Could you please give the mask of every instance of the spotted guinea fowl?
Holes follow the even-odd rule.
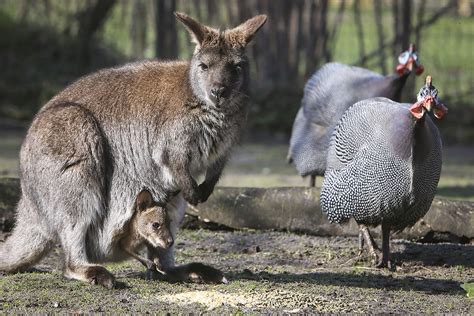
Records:
[[[426,85],[418,92],[417,101],[414,105],[397,103],[385,98],[374,98],[360,101],[348,109],[337,126],[332,136],[327,157],[327,168],[320,195],[321,208],[331,222],[341,223],[353,217],[361,227],[361,231],[372,255],[377,257],[376,247],[365,226],[382,225],[382,257],[377,266],[390,268],[389,253],[389,239],[391,231],[400,231],[415,224],[428,211],[435,194],[440,175],[442,161],[441,154],[442,146],[438,130],[427,112],[432,112],[436,118],[441,119],[448,110],[439,101],[436,88],[432,84],[431,76],[427,76]]]
[[[396,69],[397,74],[384,76],[362,68],[336,63],[329,63],[320,68],[308,81],[305,88],[301,107],[294,121],[288,156],[289,162],[293,161],[300,175],[304,176],[311,175],[311,186],[314,186],[315,176],[325,175],[327,150],[331,135],[335,126],[347,109],[356,102],[365,99],[375,97],[385,97],[400,102],[401,93],[407,79],[414,69],[417,76],[424,71],[417,56],[415,47],[412,43],[409,49],[401,54],[398,59],[399,63]]]

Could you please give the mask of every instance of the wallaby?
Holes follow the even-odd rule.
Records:
[[[65,253],[65,276],[110,287],[114,284],[114,277],[99,263],[119,257],[118,235],[134,213],[133,206],[136,195],[143,187],[149,188],[154,200],[165,206],[171,219],[171,231],[173,238],[184,215],[185,200],[194,205],[207,200],[219,178],[231,149],[238,140],[247,117],[249,98],[249,63],[244,51],[247,45],[266,20],[264,15],[257,16],[230,30],[221,31],[203,25],[183,13],[176,13],[177,18],[185,25],[197,46],[190,61],[148,61],[129,64],[122,67],[103,70],[80,79],[66,88],[44,105],[32,122],[20,152],[20,171],[22,195],[17,207],[17,221],[12,236],[0,245],[0,270],[20,271],[34,264],[43,257],[55,240],[59,241]],[[148,260],[159,262],[166,271],[174,267],[173,246],[166,249],[148,248]],[[194,178],[202,173],[206,179],[199,186]]]
[[[147,245],[150,247],[166,249],[172,246],[174,242],[170,229],[170,220],[164,207],[159,206],[153,199],[150,192],[146,190],[142,190],[138,195],[135,204],[135,211],[130,221],[126,226],[123,233],[124,237],[120,239],[120,247],[129,255],[136,259],[146,267],[151,270],[161,269],[156,263],[140,255],[140,251]]]
[[[198,283],[208,282],[213,283],[226,283],[228,282],[221,271],[200,263],[192,263],[165,269],[160,264],[158,260],[152,261],[140,255],[140,251],[146,246],[150,248],[161,249],[166,249],[172,246],[174,241],[170,229],[170,220],[164,207],[160,207],[157,202],[153,201],[151,193],[147,190],[142,190],[138,195],[135,204],[135,212],[130,221],[125,227],[123,235],[125,236],[120,239],[120,247],[128,254],[139,261],[150,271],[158,271],[163,275],[162,279],[174,282],[187,281]]]

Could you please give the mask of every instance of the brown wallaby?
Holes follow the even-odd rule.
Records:
[[[245,48],[259,28],[266,22],[266,16],[257,16],[230,30],[221,31],[203,25],[184,14],[176,13],[177,17],[186,27],[197,45],[191,61],[148,61],[129,64],[122,67],[103,70],[80,79],[66,88],[44,105],[32,122],[20,152],[20,169],[22,195],[17,207],[17,221],[12,236],[0,245],[0,271],[21,271],[40,260],[56,240],[60,242],[65,253],[65,276],[76,279],[112,287],[115,279],[106,269],[96,263],[117,260],[121,256],[117,237],[132,216],[136,192],[147,186],[155,200],[164,205],[169,213],[173,239],[184,214],[185,200],[192,204],[206,201],[219,178],[231,149],[238,140],[247,117],[249,98],[249,68]],[[159,262],[166,271],[174,267],[173,246],[166,249],[148,248],[148,260]],[[194,178],[202,173],[206,176],[199,186]]]
[[[187,281],[199,283],[205,282],[220,283],[228,283],[222,272],[214,268],[198,263],[193,263],[165,269],[161,266],[158,260],[152,261],[140,255],[140,250],[146,246],[150,248],[161,249],[166,249],[172,246],[174,241],[170,229],[170,220],[164,207],[159,206],[153,199],[150,192],[146,190],[142,190],[138,195],[135,204],[135,212],[130,221],[124,230],[123,236],[120,240],[120,247],[128,254],[143,264],[147,269],[159,271],[163,275],[162,279],[168,280],[174,282]]]
[[[155,262],[141,256],[140,252],[147,244],[150,247],[166,249],[172,246],[174,242],[170,229],[170,220],[164,207],[160,207],[153,199],[150,192],[146,190],[142,190],[137,197],[135,205],[135,212],[130,221],[124,230],[124,237],[120,239],[120,247],[128,254],[139,261],[147,268],[152,270],[161,269],[161,267],[157,267]]]

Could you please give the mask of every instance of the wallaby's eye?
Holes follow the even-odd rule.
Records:
[[[156,222],[154,222],[153,221],[152,226],[154,229],[159,229],[160,227],[160,223]]]
[[[209,66],[203,63],[201,63],[197,66],[202,70],[200,71],[207,71],[209,67],[207,67]]]

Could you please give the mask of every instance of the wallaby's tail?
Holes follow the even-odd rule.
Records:
[[[44,230],[43,226],[36,213],[28,209],[22,207],[26,206],[24,200],[20,200],[17,210],[17,219],[15,227],[11,236],[4,242],[0,242],[0,271],[13,272],[21,272],[35,264],[50,250],[54,243],[51,237]]]

